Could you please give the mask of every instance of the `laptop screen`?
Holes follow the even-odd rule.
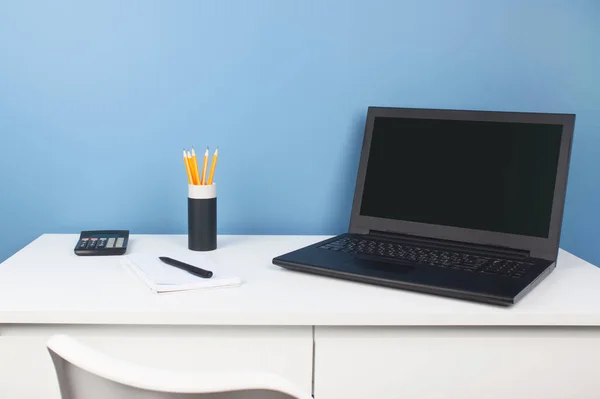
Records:
[[[360,214],[366,216],[545,238],[549,235],[551,215],[563,125],[546,124],[376,117],[374,123],[363,193]]]

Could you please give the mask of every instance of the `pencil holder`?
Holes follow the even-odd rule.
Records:
[[[216,187],[214,183],[211,185],[188,185],[188,249],[196,251],[208,251],[215,250],[217,246],[217,208]]]

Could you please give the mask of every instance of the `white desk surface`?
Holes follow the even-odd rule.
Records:
[[[240,287],[157,295],[149,290],[144,283],[120,262],[120,257],[78,257],[72,252],[79,235],[61,235],[48,234],[40,237],[0,265],[0,323],[69,324],[280,325],[412,326],[453,325],[571,325],[600,326],[600,269],[562,250],[556,269],[531,292],[512,308],[503,308],[289,271],[272,264],[272,257],[327,238],[323,236],[219,236],[219,250],[199,255],[210,257],[219,269],[241,277],[244,282]],[[177,246],[186,251],[187,239],[185,235],[131,235],[128,253]]]

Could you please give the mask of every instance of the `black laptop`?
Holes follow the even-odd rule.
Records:
[[[505,306],[514,304],[554,269],[558,252],[575,115],[555,114],[417,109],[369,107],[348,233],[297,250],[274,258],[273,263],[288,269],[361,282]]]

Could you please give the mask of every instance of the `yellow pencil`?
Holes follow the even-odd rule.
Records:
[[[206,183],[207,185],[207,169],[208,163],[209,151],[208,146],[205,152],[202,175],[202,179],[201,184],[205,185]]]
[[[184,163],[186,170],[188,180],[188,184],[193,184],[193,181],[190,167],[189,163],[185,149],[183,151],[183,155]]]
[[[213,183],[213,179],[217,161],[218,155],[218,146],[215,151],[212,159],[212,163],[209,175],[208,181],[208,185],[212,185]]]
[[[194,182],[196,185],[200,184],[200,180],[198,168],[197,160],[194,148],[192,146],[191,157],[192,162],[191,165],[192,171],[192,175]]]
[[[187,155],[188,163],[190,167],[190,171],[192,179],[192,184],[196,184],[195,176],[193,170],[193,160],[191,154],[189,150],[186,151]]]

